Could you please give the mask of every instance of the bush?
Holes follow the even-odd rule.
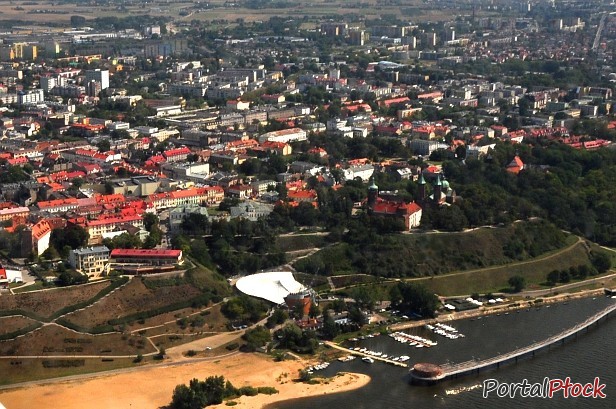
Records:
[[[239,391],[240,395],[252,396],[256,396],[259,393],[257,388],[255,388],[250,386],[247,386],[239,388]]]
[[[272,387],[258,387],[257,389],[259,394],[273,395],[278,393],[278,391],[276,388]]]
[[[239,348],[239,344],[237,343],[232,343],[224,347],[228,350],[231,351],[235,350]]]

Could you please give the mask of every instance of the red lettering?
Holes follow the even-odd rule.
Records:
[[[603,390],[606,386],[605,384],[599,384],[599,379],[597,376],[594,380],[593,389],[593,398],[597,398],[598,397],[603,399],[607,397]]]
[[[589,383],[583,386],[582,396],[586,398],[588,397],[592,397],[593,393],[593,384],[591,383]]]
[[[558,379],[554,379],[549,381],[548,397],[551,398],[553,397],[554,393],[562,389],[564,384],[563,380]]]
[[[579,383],[574,383],[571,387],[571,397],[579,397],[581,394],[583,389],[583,385]]]
[[[571,386],[572,386],[570,377],[566,377],[565,380],[563,396],[565,398],[569,398],[569,395]]]

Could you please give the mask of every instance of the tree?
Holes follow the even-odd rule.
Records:
[[[265,327],[260,325],[256,327],[247,331],[242,337],[246,342],[246,350],[253,352],[259,348],[264,346],[271,341],[271,332]]]
[[[97,148],[98,148],[99,152],[106,152],[110,150],[111,149],[111,145],[109,141],[110,140],[102,140],[96,144]]]
[[[78,189],[82,187],[85,182],[86,181],[82,178],[78,177],[79,178],[73,178],[71,181],[71,182],[74,187]]]
[[[551,286],[554,286],[560,279],[560,272],[557,270],[553,270],[549,272],[546,279],[547,283]]]
[[[396,304],[401,311],[406,311],[411,313],[415,313],[423,317],[433,317],[436,311],[439,302],[437,296],[429,291],[422,285],[414,283],[405,283],[401,282],[397,284],[397,289],[390,290],[390,294],[400,301]],[[394,299],[392,298],[392,303]]]
[[[146,231],[150,232],[152,231],[152,227],[159,224],[159,218],[156,214],[152,213],[145,213],[143,217],[143,221],[144,227]]]
[[[88,276],[72,271],[67,270],[61,273],[58,277],[57,282],[59,286],[66,286],[86,283],[88,280]]]
[[[611,268],[612,264],[611,258],[607,254],[603,252],[593,252],[591,258],[591,262],[599,274],[603,274],[607,272]]]
[[[283,324],[289,317],[288,313],[284,310],[279,308],[274,310],[272,314],[268,317],[266,325],[268,328],[272,328],[276,326],[277,325]]]
[[[337,336],[339,332],[339,329],[332,316],[326,311],[323,316],[323,327],[322,331],[324,338],[331,340]]]
[[[319,316],[320,315],[320,311],[319,307],[315,303],[311,303],[309,310],[309,317],[311,318],[315,318]]]
[[[526,281],[524,277],[517,275],[513,275],[515,276],[510,277],[508,281],[509,286],[511,287],[513,292],[520,292],[525,287],[526,283]]]
[[[64,249],[67,245],[72,249],[76,249],[84,246],[88,243],[89,236],[88,232],[81,226],[73,224],[68,224],[66,228],[57,228],[51,231],[50,243],[57,249]]]
[[[76,28],[81,27],[86,23],[86,18],[82,16],[76,15],[72,15],[70,18],[70,20],[71,26]]]

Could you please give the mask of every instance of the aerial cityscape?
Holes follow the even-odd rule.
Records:
[[[0,409],[72,408],[341,408],[614,408],[616,396],[615,339],[616,267],[616,4],[611,0],[319,0],[309,3],[280,0],[0,0]]]

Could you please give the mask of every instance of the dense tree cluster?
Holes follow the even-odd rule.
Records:
[[[271,341],[272,337],[270,331],[265,327],[260,325],[249,330],[241,337],[246,343],[245,347],[247,351],[254,352],[259,348],[264,346]]]
[[[341,236],[341,243],[325,248],[310,257],[298,260],[294,265],[297,270],[313,274],[331,275],[360,272],[383,277],[417,277],[445,273],[456,270],[463,270],[527,259],[563,247],[567,236],[548,221],[536,220],[531,222],[517,223],[496,229],[485,229],[460,235],[403,235],[382,234],[368,222],[351,224],[347,233]]]
[[[300,353],[305,353],[312,354],[318,348],[318,341],[315,332],[308,330],[304,331],[295,324],[291,323],[286,325],[280,330],[275,333],[279,342],[279,347],[283,348],[287,348]]]
[[[265,317],[265,315],[268,310],[267,304],[263,301],[244,295],[240,295],[240,296],[232,298],[223,305],[221,311],[228,319],[242,321],[257,322]]]
[[[392,303],[398,310],[413,313],[423,317],[434,317],[439,304],[438,297],[429,291],[421,284],[400,282],[390,289],[390,295]]]
[[[190,381],[188,385],[180,384],[174,390],[170,407],[173,409],[200,409],[212,405],[216,405],[222,403],[224,399],[231,399],[239,397],[243,395],[254,396],[260,393],[267,394],[274,394],[279,392],[275,388],[271,387],[262,387],[256,388],[248,386],[237,388],[232,385],[230,381],[225,381],[224,376],[209,376],[203,382],[195,378]]]

